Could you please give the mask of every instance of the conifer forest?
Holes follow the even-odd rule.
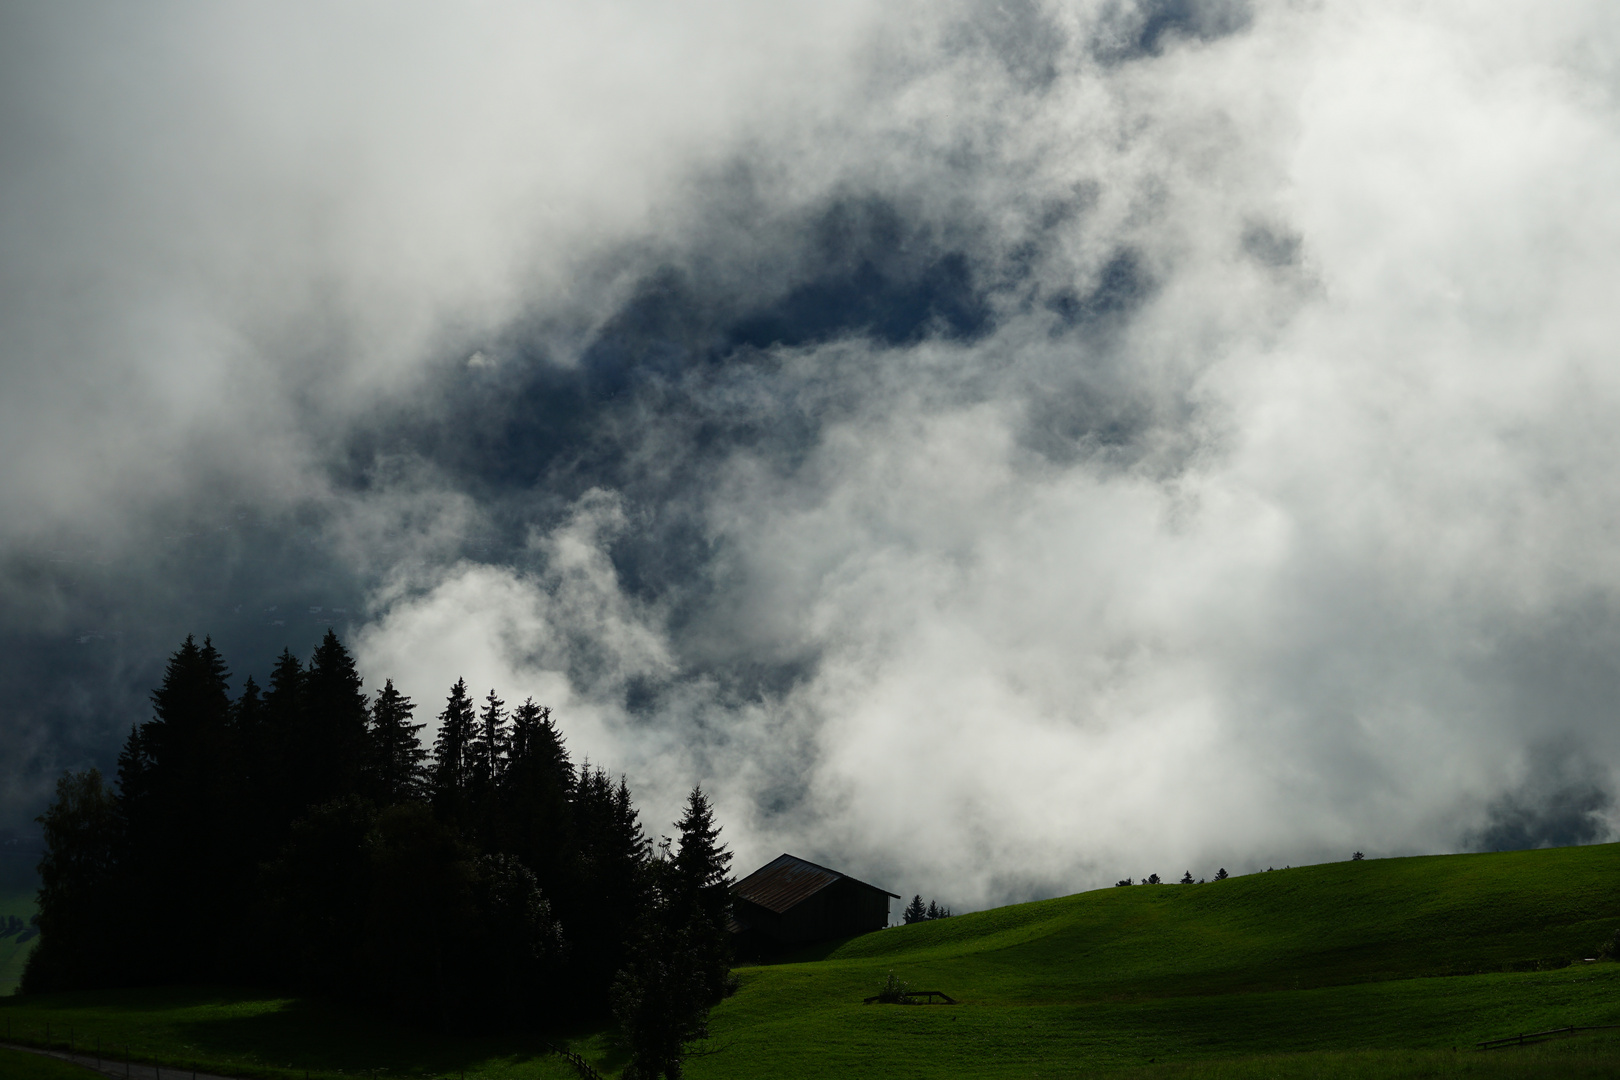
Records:
[[[370,696],[345,645],[330,630],[307,663],[284,650],[264,688],[249,677],[233,697],[226,660],[210,642],[188,638],[170,657],[147,721],[131,729],[112,783],[93,770],[66,774],[42,819],[48,852],[41,864],[40,941],[24,974],[24,992],[179,983],[257,984],[358,1001],[443,1029],[547,1029],[561,1023],[615,1017],[648,1076],[672,1062],[728,987],[729,856],[705,793],[692,790],[675,842],[662,851],[650,844],[625,780],[573,760],[550,710],[530,699],[511,707],[492,690],[480,699],[459,679],[442,705],[432,747],[422,745],[418,705],[388,682]]]

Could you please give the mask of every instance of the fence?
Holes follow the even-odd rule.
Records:
[[[555,1044],[548,1043],[547,1047],[553,1052],[563,1057],[571,1063],[585,1080],[605,1080],[598,1072],[579,1054]]]

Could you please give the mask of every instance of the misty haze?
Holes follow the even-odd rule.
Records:
[[[433,747],[452,685],[550,708],[574,763],[628,789],[654,845],[704,792],[740,877],[781,857],[960,915],[1156,875],[1197,880],[1350,859],[1589,846],[1620,840],[1620,202],[1620,7],[1597,2],[1300,4],[1282,0],[972,0],[661,4],[616,0],[582,5],[4,4],[0,24],[0,863],[8,888],[32,882],[44,812],[64,771],[97,768],[108,780],[188,634],[225,657],[229,696],[338,640],[372,701],[391,679]]]

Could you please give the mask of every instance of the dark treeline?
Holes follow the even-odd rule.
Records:
[[[903,923],[908,925],[919,922],[951,917],[952,913],[949,907],[938,904],[936,900],[931,900],[925,905],[920,894],[916,894],[902,912]]]
[[[225,661],[211,643],[188,639],[173,655],[152,700],[153,718],[131,730],[112,788],[94,771],[65,775],[43,823],[48,850],[41,863],[40,938],[24,976],[23,991],[184,982],[266,983],[303,992],[352,996],[443,1025],[548,1023],[552,1017],[616,1010],[647,1076],[670,1065],[665,1049],[700,1034],[703,1016],[727,986],[728,854],[702,790],[692,791],[675,850],[653,851],[624,781],[572,760],[548,709],[528,700],[510,709],[493,692],[476,702],[461,680],[450,690],[431,751],[421,746],[414,704],[389,682],[371,699],[345,646],[329,631],[307,665],[284,651],[263,689],[250,678],[233,699]]]

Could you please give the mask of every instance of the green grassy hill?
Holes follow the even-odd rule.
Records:
[[[850,940],[820,961],[744,969],[740,992],[715,1011],[713,1053],[693,1061],[693,1078],[821,1076],[843,1069],[881,1070],[908,1077],[1024,1076],[1061,1069],[1301,1051],[1460,1047],[1496,1035],[1556,1026],[1620,1023],[1620,964],[1568,964],[1591,954],[1620,927],[1620,844],[1540,851],[1346,862],[1237,877],[1219,883],[1114,888],[883,931]],[[962,1002],[957,1006],[862,1006],[890,971],[916,988],[942,990]]]
[[[1620,1031],[1485,1055],[1469,1049],[1481,1038],[1572,1025],[1620,1024],[1620,963],[1580,963],[1620,928],[1620,844],[1544,851],[1346,862],[1265,873],[1215,883],[1106,889],[878,932],[843,942],[813,961],[740,969],[740,991],[714,1010],[710,1042],[688,1063],[691,1080],[857,1075],[890,1078],[1032,1078],[1107,1073],[1146,1080],[1235,1080],[1242,1077],[1500,1077],[1620,1075]],[[370,1072],[413,1077],[536,1078],[574,1075],[539,1039],[448,1039],[321,1004],[252,993],[174,989],[75,994],[0,1002],[0,1022],[17,1037],[32,1039],[45,1029],[132,1046],[139,1056],[230,1073],[328,1080]],[[959,1000],[958,1006],[863,1006],[890,972],[917,988],[942,990]],[[609,1076],[624,1062],[607,1032],[571,1040]]]

